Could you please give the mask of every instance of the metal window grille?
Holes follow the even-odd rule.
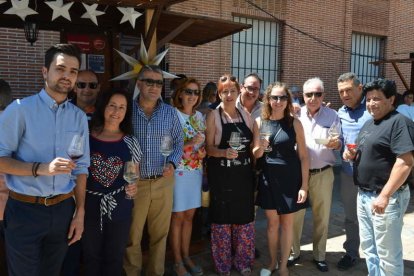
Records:
[[[278,23],[274,22],[234,16],[234,21],[253,25],[252,28],[238,33],[232,36],[232,74],[242,81],[244,76],[252,72],[257,72],[263,81],[262,86],[262,90],[268,86],[271,83],[280,79],[280,59],[281,37],[280,26]]]
[[[382,66],[376,66],[369,63],[383,59],[384,55],[384,47],[385,39],[381,37],[353,33],[352,36],[351,56],[350,65],[351,71],[355,73],[359,78],[363,84],[371,81],[381,76],[383,71]]]

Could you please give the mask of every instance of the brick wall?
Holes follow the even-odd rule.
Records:
[[[60,41],[60,36],[59,32],[45,31],[39,30],[38,41],[32,46],[26,41],[23,29],[4,28],[0,28],[0,78],[6,80],[11,86],[14,98],[19,98],[36,93],[43,87],[43,80],[41,70],[44,63],[44,53],[50,46]]]

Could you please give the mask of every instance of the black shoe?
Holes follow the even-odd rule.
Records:
[[[260,258],[261,254],[259,250],[257,249],[259,248],[255,248],[255,259],[256,259]]]
[[[300,256],[299,256],[295,258],[293,256],[289,256],[287,264],[287,267],[291,267],[292,266],[298,262],[300,258]]]
[[[346,254],[340,259],[340,260],[337,264],[337,268],[341,271],[347,270],[357,264],[357,259],[356,258],[352,258],[350,255]]]
[[[316,265],[317,269],[322,272],[327,272],[329,270],[328,267],[327,263],[324,261],[319,261],[313,260]]]

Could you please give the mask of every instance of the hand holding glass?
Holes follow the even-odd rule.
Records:
[[[261,124],[260,131],[260,138],[261,140],[265,140],[269,142],[269,144],[264,150],[264,152],[271,152],[272,150],[272,148],[270,144],[270,136],[272,135],[272,131],[270,127],[266,124],[267,125]]]
[[[345,137],[345,144],[347,148],[348,151],[353,155],[354,155],[357,148],[356,139],[357,141],[357,133],[348,133]],[[352,160],[349,160],[350,163],[352,163]]]
[[[238,149],[241,145],[241,140],[240,133],[238,132],[232,132],[229,141],[229,145],[232,149],[237,151]],[[233,159],[234,161],[234,158]]]
[[[70,158],[74,161],[75,161],[84,155],[84,138],[83,136],[79,134],[75,134],[72,138],[71,142],[67,150],[67,153]],[[71,179],[73,180],[77,178],[76,177],[71,175]]]
[[[166,158],[172,153],[173,149],[173,141],[172,137],[168,134],[161,136],[160,152],[164,157],[164,168],[166,163]]]
[[[124,169],[123,176],[124,178],[128,183],[125,187],[128,185],[135,185],[136,181],[139,179],[139,164],[132,161],[128,161],[124,163]],[[134,196],[131,196],[127,194],[125,196],[126,199],[134,199]]]

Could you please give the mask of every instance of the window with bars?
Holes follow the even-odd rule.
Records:
[[[384,58],[384,47],[385,39],[381,37],[352,33],[352,42],[351,51],[352,51],[350,63],[351,71],[355,73],[359,78],[363,84],[371,81],[381,76],[382,74],[382,67],[370,64],[370,62],[379,60]]]
[[[237,33],[232,36],[232,74],[242,81],[244,76],[252,72],[256,72],[263,79],[262,90],[266,88],[271,83],[280,79],[280,48],[281,42],[280,27],[278,23],[274,22],[234,16],[234,21],[242,23],[251,24],[253,28]]]

